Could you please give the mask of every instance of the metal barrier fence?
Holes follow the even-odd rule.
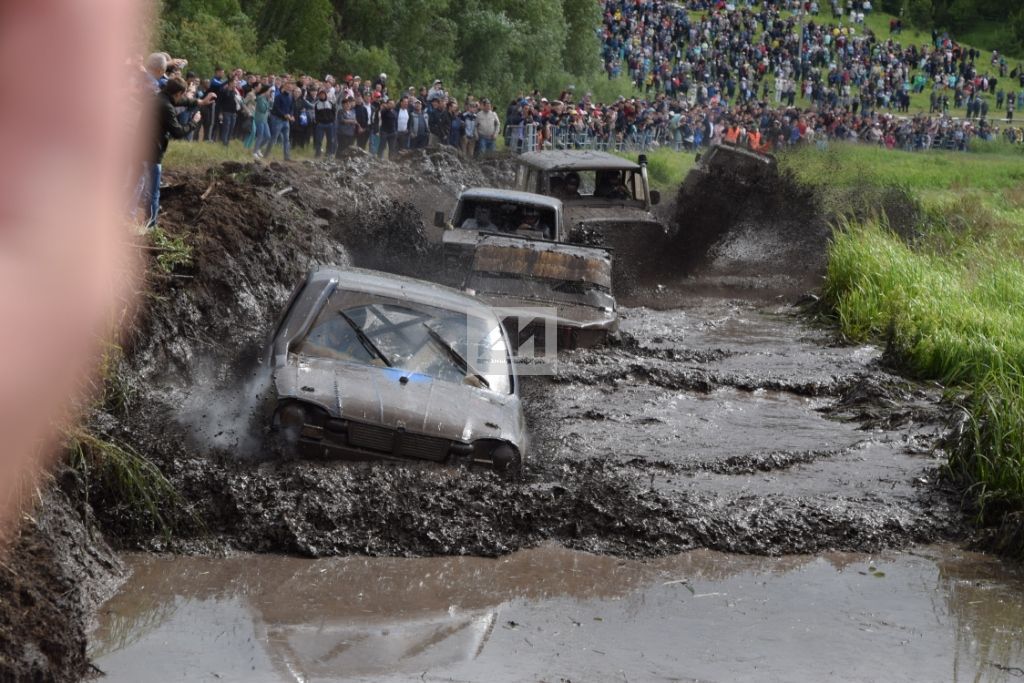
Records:
[[[504,135],[507,149],[517,154],[534,151],[556,149],[570,149],[624,152],[644,152],[664,145],[670,136],[664,128],[649,129],[619,136],[614,133],[596,134],[591,131],[578,131],[570,127],[557,127],[547,126],[542,129],[538,123],[529,124],[509,124],[505,126]]]
[[[614,133],[596,134],[591,130],[578,131],[570,127],[548,126],[542,130],[539,124],[507,124],[504,131],[506,148],[516,154],[542,150],[564,150],[569,149],[620,152],[644,152],[667,146],[677,151],[692,151],[695,146],[692,138],[686,139],[662,127],[655,128],[619,136]],[[957,130],[945,130],[936,134],[926,133],[915,133],[898,140],[896,147],[906,151],[926,151],[935,149],[957,151],[966,151],[972,138],[957,134]],[[1022,144],[1015,140],[1010,140],[1001,130],[997,138],[1015,144]],[[815,144],[827,145],[829,138],[815,138]],[[883,145],[884,141],[875,143],[865,140],[857,140],[861,143]]]

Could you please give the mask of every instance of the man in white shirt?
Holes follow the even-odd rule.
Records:
[[[409,145],[410,100],[408,96],[404,95],[400,98],[397,110],[397,145],[399,150],[408,149]]]

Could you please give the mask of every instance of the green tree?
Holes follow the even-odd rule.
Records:
[[[237,66],[259,72],[284,70],[286,58],[284,42],[277,40],[260,45],[255,26],[245,14],[237,14],[227,20],[201,12],[186,18],[168,16],[162,21],[158,45],[173,55],[187,58],[190,62],[189,69],[204,77],[211,76],[216,65]]]
[[[1011,28],[1017,44],[1018,50],[1024,53],[1024,8],[1021,8],[1016,14],[1011,17]]]
[[[256,20],[261,40],[267,41],[282,39],[287,49],[289,63],[294,69],[317,73],[328,66],[337,38],[334,21],[334,8],[329,0],[275,0],[263,3]]]
[[[931,29],[934,15],[934,9],[931,0],[908,0],[907,7],[907,15],[910,23],[919,28],[925,30]]]
[[[601,6],[592,0],[562,0],[562,10],[566,23],[566,37],[562,60],[565,71],[572,75],[580,77],[592,76],[599,72],[601,64],[600,53],[601,46],[597,31],[602,19]]]
[[[387,73],[391,79],[400,72],[400,68],[397,60],[387,49],[377,46],[367,47],[352,41],[341,41],[338,46],[334,62],[342,66],[344,73],[335,74],[340,78],[346,74],[361,75],[364,79],[373,80],[379,73]]]

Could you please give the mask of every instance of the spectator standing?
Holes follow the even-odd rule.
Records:
[[[477,114],[478,106],[475,101],[470,101],[467,105],[466,111],[461,116],[463,124],[461,150],[464,157],[469,158],[474,156],[477,143]]]
[[[358,126],[354,109],[355,100],[352,96],[343,101],[341,110],[338,114],[338,123],[336,155],[340,158],[343,151],[354,144],[356,138]]]
[[[215,142],[221,138],[220,114],[220,106],[215,101],[211,106],[211,134],[206,140],[210,142]],[[214,76],[210,79],[210,83],[208,92],[220,93],[226,81],[224,68],[218,65],[214,70]]]
[[[400,100],[396,112],[396,125],[397,145],[400,150],[409,149],[410,134],[409,136],[409,122],[411,114],[410,101],[408,95],[403,95]]]
[[[478,155],[483,155],[495,151],[495,142],[500,131],[500,121],[497,114],[493,110],[490,100],[484,97],[481,101],[482,110],[476,115],[476,129],[478,140],[476,151]]]
[[[282,142],[284,161],[290,161],[291,146],[290,133],[290,125],[294,118],[294,105],[293,89],[290,81],[285,80],[282,84],[279,91],[274,98],[269,115],[270,138],[263,156],[269,156],[275,143],[279,138]]]
[[[239,94],[238,96],[236,79],[232,75],[221,87],[217,100],[219,105],[221,125],[221,141],[224,146],[228,145],[233,134],[237,120]]]
[[[453,99],[448,101],[447,108],[447,114],[450,121],[449,126],[449,134],[447,140],[447,144],[461,151],[464,127],[464,122],[460,115],[458,105],[456,100]]]
[[[436,98],[432,100],[428,100],[430,108],[427,113],[430,136],[430,147],[437,147],[447,143],[450,131],[451,121],[446,108],[446,102],[444,98]]]
[[[179,121],[174,108],[181,106],[189,108],[208,104],[216,98],[216,94],[210,92],[200,103],[187,97],[188,86],[183,79],[176,77],[168,81],[154,97],[153,104],[156,120],[155,137],[144,164],[144,173],[140,201],[145,201],[147,208],[147,227],[155,227],[159,211],[160,195],[160,185],[162,174],[162,160],[166,152],[170,139],[184,139],[198,128],[201,116],[197,110],[187,124],[182,125]]]
[[[269,115],[271,107],[272,88],[265,84],[260,84],[252,91],[256,94],[253,118],[253,125],[251,135],[253,139],[254,158],[259,159],[263,157],[261,149],[270,140],[271,136],[269,125]]]
[[[379,119],[379,140],[376,154],[379,158],[383,158],[385,148],[387,148],[388,154],[388,158],[394,160],[396,152],[398,118],[398,114],[395,109],[394,104],[386,95],[382,99],[378,115]]]
[[[329,97],[328,89],[320,88],[313,108],[314,128],[314,156],[318,159],[321,155],[322,143],[326,137],[326,154],[330,156],[336,153],[335,123],[337,116],[337,110],[335,104]]]
[[[356,146],[365,151],[367,150],[367,146],[371,135],[371,124],[373,116],[373,112],[372,107],[369,102],[364,99],[361,93],[357,92],[355,96],[354,107],[357,125],[356,138]]]
[[[427,116],[423,111],[423,105],[420,99],[416,99],[413,103],[413,110],[409,120],[409,137],[411,149],[423,149],[427,147],[429,142],[429,124]]]

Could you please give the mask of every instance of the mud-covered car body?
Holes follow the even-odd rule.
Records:
[[[557,349],[588,347],[605,343],[618,328],[617,306],[612,291],[612,261],[610,252],[603,249],[494,235],[486,237],[477,246],[465,283],[465,289],[499,310],[514,348],[519,349],[527,337],[540,346],[546,342],[546,323],[553,322],[558,334]],[[554,310],[554,320],[539,312],[544,309]]]
[[[518,157],[516,189],[550,196],[562,200],[567,231],[567,241],[592,246],[603,246],[615,250],[617,268],[643,269],[646,262],[665,242],[667,235],[666,227],[652,214],[652,207],[660,202],[660,194],[650,188],[645,155],[636,162],[605,152],[585,150],[552,150],[524,153]],[[572,174],[579,178],[579,190],[571,194],[565,192],[566,180]]]
[[[663,227],[650,211],[660,200],[660,193],[650,189],[645,156],[639,163],[604,152],[583,150],[529,152],[519,156],[516,178],[516,190],[536,193],[560,199],[564,207],[565,219],[571,231],[581,226],[605,223],[625,226],[651,224],[663,231]],[[565,180],[570,173],[579,176],[579,190],[571,196],[565,192]]]
[[[772,155],[756,152],[744,146],[722,142],[713,146],[698,156],[695,164],[688,173],[683,184],[684,191],[693,188],[702,176],[721,175],[723,181],[733,184],[748,185],[767,176],[777,175],[777,159]]]
[[[272,336],[265,358],[272,371],[272,430],[280,435],[284,447],[304,457],[403,460],[490,465],[501,471],[520,468],[527,445],[527,435],[508,338],[496,314],[487,306],[462,293],[439,285],[367,270],[324,268],[311,273],[296,289]]]
[[[562,202],[556,198],[530,193],[491,188],[476,188],[463,191],[449,222],[441,215],[435,216],[435,223],[447,228],[443,237],[445,270],[448,278],[504,313],[503,321],[515,349],[520,349],[520,338],[530,338],[537,344],[545,344],[547,323],[553,322],[557,329],[559,349],[603,344],[618,327],[617,307],[612,292],[611,272],[612,256],[606,249],[568,244]],[[532,212],[541,231],[521,229],[525,212]],[[481,228],[481,220],[487,221],[488,228]]]

